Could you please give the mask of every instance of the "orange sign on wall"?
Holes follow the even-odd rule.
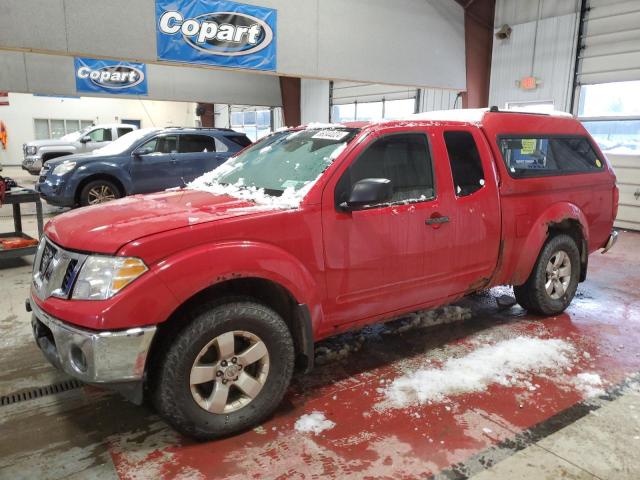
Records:
[[[1,120],[0,123],[0,144],[3,150],[6,150],[8,137],[7,136],[7,131],[5,125]]]

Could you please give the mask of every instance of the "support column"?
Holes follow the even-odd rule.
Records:
[[[214,113],[215,111],[215,105],[211,103],[198,103],[197,105],[196,114],[200,117],[201,125],[202,127],[213,128],[215,127]]]
[[[284,124],[287,126],[297,126],[301,124],[301,110],[300,106],[301,92],[301,82],[300,78],[290,77],[283,77],[279,77],[283,108]]]
[[[462,94],[462,103],[464,108],[479,108],[488,106],[492,50],[494,26],[495,0],[456,0],[465,8],[465,35],[466,77],[467,91]]]

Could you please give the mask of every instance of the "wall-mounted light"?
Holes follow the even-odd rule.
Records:
[[[512,28],[507,24],[503,24],[499,30],[494,34],[497,39],[504,40],[509,38],[512,32]]]

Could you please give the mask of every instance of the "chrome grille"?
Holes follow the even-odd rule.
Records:
[[[66,250],[56,245],[45,237],[43,237],[40,244],[34,261],[33,278],[33,283],[37,296],[43,300],[51,296],[61,298],[69,298],[76,278],[87,256]]]

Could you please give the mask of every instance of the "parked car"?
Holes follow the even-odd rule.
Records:
[[[125,124],[102,124],[84,128],[78,131],[70,133],[58,139],[36,140],[23,145],[24,159],[22,163],[22,169],[34,175],[38,175],[44,164],[53,159],[73,154],[90,152],[107,145],[111,142],[137,129],[137,125]]]
[[[517,302],[532,313],[548,316],[561,314],[573,299],[578,283],[586,279],[589,253],[611,248],[617,237],[612,228],[619,200],[612,168],[580,122],[570,117],[489,111],[464,111],[416,116],[409,120],[310,127],[276,133],[248,148],[221,167],[190,184],[189,188],[130,198],[61,215],[50,221],[36,256],[30,302],[36,341],[50,361],[81,381],[117,389],[137,403],[147,394],[161,415],[179,431],[202,440],[230,434],[260,423],[275,410],[285,393],[295,366],[308,371],[314,363],[314,342],[337,333],[394,318],[416,310],[438,307],[471,293],[498,285],[514,285]]]
[[[230,157],[251,143],[245,135],[228,129],[209,129],[179,128],[153,129],[135,130],[105,147],[88,154],[74,155],[47,162],[40,173],[36,189],[48,203],[59,206],[85,206],[106,202],[132,194],[154,192],[183,185],[226,161]]]

